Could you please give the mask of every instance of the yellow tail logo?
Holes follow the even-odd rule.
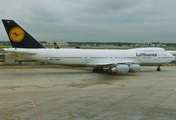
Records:
[[[15,27],[10,30],[9,35],[12,41],[17,42],[18,42],[22,41],[25,35],[24,31],[19,27]]]

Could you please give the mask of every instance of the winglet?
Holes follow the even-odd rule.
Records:
[[[14,21],[12,20],[5,20],[3,19],[2,21],[5,28],[8,36],[12,45],[12,47],[17,48],[46,48],[41,44],[29,34],[21,27]]]

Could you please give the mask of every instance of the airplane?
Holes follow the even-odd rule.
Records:
[[[99,73],[106,72],[110,74],[126,74],[130,72],[136,72],[140,71],[141,66],[149,66],[153,65],[157,66],[157,71],[161,70],[160,66],[164,64],[166,64],[174,60],[175,58],[171,53],[162,48],[153,47],[145,48],[138,48],[123,50],[113,50],[103,49],[99,50],[89,49],[67,49],[69,48],[57,49],[47,48],[45,47],[41,44],[29,34],[13,20],[3,19],[2,20],[2,21],[13,48],[4,48],[5,51],[9,54],[20,57],[51,63],[51,64],[55,64],[67,66],[78,66],[76,67],[82,66],[89,67],[93,68],[93,72]]]

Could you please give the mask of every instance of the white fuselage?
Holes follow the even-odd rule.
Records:
[[[8,48],[10,49],[4,49],[8,52],[16,55],[21,57],[47,62],[54,64],[64,65],[75,66],[88,66],[93,67],[97,64],[91,64],[94,63],[103,63],[112,62],[125,64],[126,63],[133,63],[141,65],[159,65],[171,62],[174,58],[174,56],[168,52],[161,48],[140,48],[125,50],[104,50],[84,49],[28,49],[16,48],[18,49],[12,48]],[[14,54],[17,52],[19,54]],[[30,54],[25,54],[25,53],[29,53]]]

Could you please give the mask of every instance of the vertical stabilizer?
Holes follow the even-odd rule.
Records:
[[[41,44],[29,34],[21,27],[14,21],[12,20],[2,20],[3,23],[6,30],[8,36],[12,45],[12,47],[17,48],[46,48]]]

